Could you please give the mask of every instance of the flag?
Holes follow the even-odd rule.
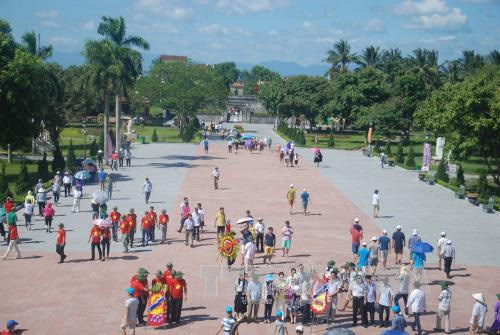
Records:
[[[164,290],[159,292],[153,293],[149,296],[148,303],[148,308],[149,314],[148,312],[147,322],[148,326],[156,327],[163,326],[166,322],[166,302]]]

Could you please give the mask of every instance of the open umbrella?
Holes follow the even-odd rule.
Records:
[[[324,335],[357,335],[352,330],[344,328],[338,328],[336,329],[332,329],[327,331]]]
[[[316,153],[320,152],[320,148],[316,147],[312,147],[314,148],[311,148],[312,152],[316,154]]]
[[[246,217],[244,218],[240,218],[237,222],[237,224],[241,224],[249,222],[252,222],[253,220],[254,219],[250,217]]]
[[[75,179],[83,180],[87,180],[91,178],[91,176],[89,172],[84,170],[80,170],[82,171],[78,171],[75,175]]]
[[[92,193],[92,196],[96,203],[103,204],[107,202],[108,200],[108,196],[107,192],[103,191],[104,190],[100,190]]]
[[[87,165],[94,164],[93,160],[89,158],[85,159],[82,163],[82,165]]]
[[[434,248],[433,247],[433,246],[428,243],[424,242],[417,242],[412,248],[412,252],[419,253],[432,253]]]
[[[242,134],[244,135],[240,138],[247,140],[245,139],[253,139],[254,137],[253,135],[249,134]]]
[[[410,335],[407,332],[399,330],[394,329],[392,330],[386,330],[379,334],[380,335]]]
[[[105,228],[112,228],[113,226],[113,225],[109,220],[105,219],[96,219],[92,221],[93,225],[94,225]]]

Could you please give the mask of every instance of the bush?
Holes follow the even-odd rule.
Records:
[[[413,169],[416,167],[414,151],[413,146],[410,142],[410,146],[408,156],[405,165],[409,168]]]
[[[463,168],[462,167],[460,163],[458,166],[457,174],[455,182],[456,186],[465,185],[465,181]]]
[[[100,148],[104,148],[104,139],[103,132],[100,132],[100,136],[99,134],[97,141],[97,146]]]
[[[54,172],[60,171],[64,170],[65,166],[65,160],[63,156],[60,148],[58,144],[57,143],[55,151],[53,153],[52,170]]]
[[[375,142],[375,146],[373,147],[373,151],[376,153],[380,153],[381,151],[379,140],[376,140]]]
[[[25,159],[23,159],[20,167],[20,171],[17,179],[15,185],[15,190],[17,194],[21,194],[23,193],[31,187],[31,183],[30,178],[28,172],[28,170]]]
[[[446,163],[444,159],[441,159],[439,163],[435,177],[435,179],[444,181],[444,182],[448,183],[449,181],[449,177],[446,171]]]
[[[6,167],[4,162],[2,162],[0,168],[0,201],[4,201],[7,197],[13,197],[13,193],[11,191],[8,186],[8,182],[6,176],[6,172],[5,174]]]
[[[483,199],[487,199],[488,197],[488,192],[487,175],[486,170],[482,169],[479,175],[477,186],[477,194],[478,192],[480,198]]]
[[[76,160],[76,157],[73,145],[72,139],[70,139],[70,143],[68,148],[66,162],[66,169],[71,171],[73,169],[75,160]]]
[[[154,142],[158,142],[158,138],[156,128],[154,128],[151,138],[151,141]]]
[[[37,176],[43,180],[45,180],[49,179],[49,173],[48,169],[47,156],[45,152],[44,151],[43,159],[38,161],[37,166]]]
[[[335,145],[335,140],[333,134],[330,134],[328,141],[328,147],[334,147]]]
[[[89,149],[89,153],[90,157],[94,157],[98,154],[97,153],[99,147],[97,143],[95,137],[93,141],[90,145]]]
[[[401,141],[398,146],[397,152],[396,155],[396,163],[401,164],[405,163],[404,162],[404,153],[403,144]]]
[[[384,151],[387,157],[391,157],[392,156],[391,143],[389,140],[385,146],[385,147]]]
[[[296,139],[297,144],[301,145],[305,145],[306,143],[305,135],[303,130],[297,130]]]

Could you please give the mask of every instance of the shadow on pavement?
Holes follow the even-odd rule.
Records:
[[[159,168],[177,168],[175,167],[184,168],[191,168],[199,165],[194,165],[182,162],[178,162],[176,163],[149,163],[148,166],[151,166]]]
[[[226,158],[211,156],[201,156],[193,155],[195,156],[179,155],[167,155],[169,156],[161,157],[161,159],[172,160],[207,160],[222,159],[226,159]]]

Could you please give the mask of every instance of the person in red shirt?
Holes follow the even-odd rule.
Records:
[[[11,212],[14,206],[14,203],[11,197],[7,197],[5,203],[4,202],[5,213],[7,214]]]
[[[167,286],[166,295],[165,293],[167,308],[167,321],[171,323],[171,308],[170,287],[171,283],[174,278],[171,276],[175,275],[175,270],[173,270],[173,265],[170,261],[166,264],[167,270],[164,271],[163,276],[164,279]]]
[[[127,214],[127,221],[129,222],[130,228],[129,235],[129,239],[130,247],[133,248],[134,239],[136,230],[137,219],[137,215],[134,213],[134,209],[132,208],[131,207],[129,214]]]
[[[155,237],[155,230],[156,226],[158,223],[157,215],[155,211],[153,205],[152,207],[151,205],[150,210],[148,213],[148,217],[151,223],[150,232],[150,238],[154,243]]]
[[[137,311],[138,326],[143,326],[146,324],[144,320],[144,312],[147,304],[148,294],[149,289],[147,277],[149,273],[146,269],[140,268],[137,273],[137,274],[133,276],[130,282],[130,287],[134,288],[134,297],[138,298],[139,304]]]
[[[142,240],[142,245],[140,246],[147,246],[150,239],[151,226],[151,222],[149,218],[149,212],[145,211],[144,215],[141,219]]]
[[[117,210],[118,208],[115,206],[110,214],[110,218],[113,225],[112,230],[113,241],[117,242],[117,233],[120,219],[121,215]]]
[[[100,245],[101,230],[100,230],[99,226],[95,225],[94,225],[90,231],[90,235],[88,240],[89,244],[91,241],[91,253],[92,255],[91,260],[95,260],[95,249],[97,248],[99,255],[99,260],[103,259],[102,258],[102,253]]]
[[[185,302],[187,299],[187,286],[186,282],[183,278],[183,272],[176,271],[175,275],[175,279],[172,279],[169,286],[171,301],[172,308],[171,317],[172,322],[180,323],[183,299]]]
[[[167,225],[169,221],[169,217],[166,213],[166,210],[164,209],[163,208],[162,213],[159,217],[159,227],[161,231],[162,235],[161,242],[162,244],[166,242],[167,240],[166,236],[167,232]]]
[[[156,274],[156,276],[152,281],[152,285],[151,285],[153,292],[164,290],[166,289],[166,281],[164,277],[163,276],[163,272],[160,270],[158,270]],[[156,288],[155,286],[156,284]]]
[[[359,219],[355,218],[354,222],[355,223],[351,225],[350,231],[352,239],[352,252],[354,256],[354,262],[357,262],[358,257],[358,253],[361,241],[363,237],[363,234],[361,226],[359,224]]]
[[[21,254],[17,245],[20,243],[17,227],[15,225],[11,224],[10,226],[9,224],[9,244],[7,250],[3,256],[2,255],[2,259],[6,259],[12,251],[13,250],[15,249],[17,254],[16,259],[21,258]]]
[[[61,223],[58,225],[59,229],[57,233],[56,247],[56,251],[60,256],[60,261],[57,263],[63,263],[67,256],[65,255],[64,251],[66,240],[66,232],[64,228],[64,225],[65,224]]]
[[[112,157],[112,163],[111,167],[113,171],[114,170],[118,171],[118,163],[119,155],[115,150],[112,154],[111,159]]]
[[[130,224],[127,219],[125,215],[122,215],[121,218],[120,229],[122,236],[122,240],[123,252],[126,253],[128,252],[129,235],[130,231]]]
[[[14,320],[8,320],[6,326],[7,326],[7,330],[1,332],[0,335],[7,335],[20,334],[25,330],[17,330],[15,329],[18,324],[19,323]]]
[[[105,261],[106,257],[109,261],[109,256],[111,240],[111,233],[112,235],[110,228],[106,228],[102,227],[101,230],[101,237],[102,237],[101,241],[103,257],[102,256],[102,261]]]

